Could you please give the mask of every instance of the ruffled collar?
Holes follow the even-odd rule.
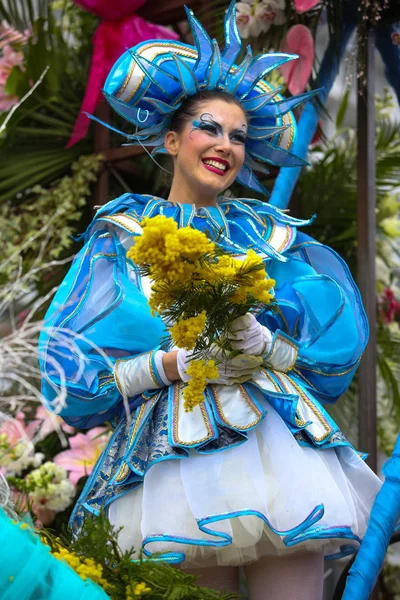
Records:
[[[97,213],[86,234],[89,235],[105,221],[110,222],[133,234],[141,234],[140,222],[145,217],[151,217],[161,214],[174,219],[180,227],[190,226],[206,232],[226,250],[238,254],[243,254],[251,247],[266,258],[273,258],[283,261],[287,260],[285,254],[295,240],[297,227],[308,225],[312,220],[299,220],[266,203],[253,199],[233,199],[221,197],[215,207],[197,207],[191,204],[173,204],[161,198],[148,195],[125,194],[103,206]]]

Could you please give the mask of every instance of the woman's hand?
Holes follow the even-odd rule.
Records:
[[[171,350],[173,351],[163,353],[162,362],[166,377],[171,382],[175,381],[180,379],[180,377],[177,366],[177,360],[178,350]]]
[[[248,355],[259,356],[263,356],[269,352],[272,342],[272,335],[269,329],[261,325],[251,313],[246,313],[244,316],[236,318],[232,323],[228,337],[231,342],[232,349]]]
[[[221,362],[217,365],[219,373],[218,378],[209,381],[209,383],[216,383],[226,385],[230,385],[234,383],[241,383],[251,379],[253,373],[262,363],[262,357],[240,354],[232,358],[228,358],[223,357],[220,350],[215,345],[214,357]],[[189,381],[190,377],[186,372],[192,358],[192,353],[184,349],[179,349],[177,353],[177,369],[181,380],[185,382]]]

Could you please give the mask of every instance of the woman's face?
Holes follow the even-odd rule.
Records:
[[[174,156],[174,178],[180,183],[184,183],[190,189],[194,188],[208,195],[217,195],[232,184],[243,164],[245,156],[245,144],[247,132],[247,119],[242,109],[238,105],[222,100],[216,99],[200,104],[197,112],[186,124],[184,128],[180,133],[168,132],[165,141],[166,150]]]

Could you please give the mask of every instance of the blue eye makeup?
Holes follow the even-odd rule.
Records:
[[[221,125],[217,122],[213,120],[212,115],[208,113],[203,113],[200,117],[200,119],[196,119],[192,121],[193,128],[191,132],[197,129],[209,133],[213,135],[223,135],[223,129]],[[234,141],[243,144],[246,142],[246,131],[239,129],[237,129],[230,133],[230,138]]]

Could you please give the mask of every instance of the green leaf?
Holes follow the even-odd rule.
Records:
[[[11,71],[8,77],[4,88],[5,94],[10,95],[14,95],[20,98],[28,91],[29,87],[27,80],[26,73],[21,70],[20,66],[16,65]]]
[[[336,128],[339,129],[341,128],[344,120],[345,115],[347,110],[350,91],[350,88],[348,87],[344,95],[339,107],[336,119]]]

